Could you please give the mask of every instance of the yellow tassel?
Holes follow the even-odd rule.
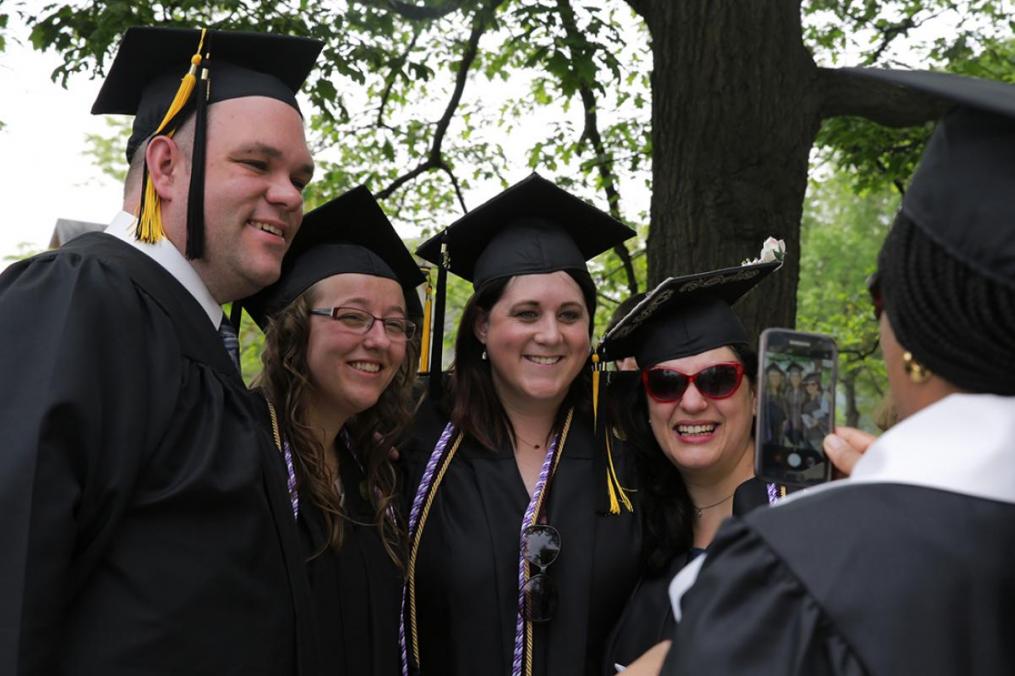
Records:
[[[617,500],[615,493],[619,496],[620,501],[629,512],[633,512],[633,505],[620,482],[615,469],[612,455],[611,432],[607,429],[606,435],[606,439],[608,466],[607,473],[608,474],[607,481],[609,487],[611,502],[611,513],[616,514],[620,512],[619,505],[614,509],[614,504]]]
[[[598,417],[598,412],[600,377],[600,361],[599,354],[594,350],[591,356],[593,372],[592,373],[592,398],[594,421],[594,430],[598,429],[597,425]]]
[[[428,269],[424,298],[425,297],[423,316],[423,323],[421,333],[419,366],[418,373],[429,373],[430,348],[431,328],[432,317],[431,319],[433,300],[433,287],[431,283],[431,276]]]
[[[610,514],[616,515],[620,513],[620,508],[615,489],[612,480],[609,469],[607,469],[607,482],[610,505],[609,510]]]
[[[161,240],[165,235],[161,217],[161,203],[149,174],[145,182],[142,204],[135,233],[136,238],[140,241],[153,244]],[[180,86],[163,119],[152,136],[161,134],[166,126],[188,102],[196,84],[196,72],[202,60],[202,53],[207,29],[202,29],[197,52],[191,57],[191,65],[186,75],[182,78]],[[175,129],[164,135],[172,137]]]

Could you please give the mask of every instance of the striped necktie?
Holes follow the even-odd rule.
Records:
[[[238,371],[241,371],[239,356],[239,343],[236,330],[223,312],[223,316],[219,326],[218,332],[226,350]]]

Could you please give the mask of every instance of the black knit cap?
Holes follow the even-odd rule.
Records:
[[[1015,85],[942,73],[853,69],[856,75],[881,80],[954,102],[955,106],[945,114],[931,136],[878,260],[888,318],[898,341],[916,360],[958,387],[975,392],[1015,395],[1015,198]]]

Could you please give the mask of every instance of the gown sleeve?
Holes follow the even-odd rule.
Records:
[[[13,265],[0,278],[0,534],[0,674],[54,673],[59,659],[60,632],[74,597],[100,557],[125,509],[143,460],[143,449],[153,447],[148,437],[165,425],[165,410],[172,410],[173,389],[163,382],[173,377],[172,365],[148,362],[152,308],[144,302],[128,277],[92,257],[53,252]],[[159,382],[159,406],[154,403],[155,382]]]
[[[676,626],[673,642],[662,671],[664,675],[774,674],[820,676],[858,676],[867,673],[854,653],[801,582],[761,537],[742,521],[733,518],[720,530],[696,581],[681,599],[682,620]]]

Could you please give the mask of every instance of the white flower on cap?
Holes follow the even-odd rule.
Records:
[[[785,257],[785,251],[786,249],[784,240],[770,237],[764,241],[759,258],[751,259],[746,259],[742,262],[742,266],[773,262],[782,262]]]

